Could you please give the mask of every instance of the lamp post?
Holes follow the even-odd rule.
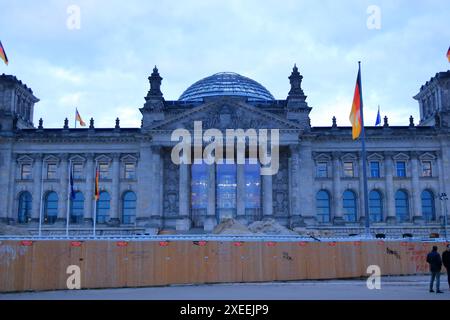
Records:
[[[442,202],[443,200],[444,210],[444,221],[443,219],[444,226],[444,230],[445,240],[447,240],[447,202],[445,202],[449,199],[446,193],[441,193],[439,196],[439,198]]]

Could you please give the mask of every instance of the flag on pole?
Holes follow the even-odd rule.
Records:
[[[450,46],[447,52],[447,58],[450,63]]]
[[[361,113],[361,77],[360,70],[359,68],[358,72],[354,95],[351,112],[349,118],[350,121],[352,125],[352,136],[353,140],[357,139],[360,136],[362,128]]]
[[[99,190],[99,178],[100,174],[98,165],[96,166],[95,183],[95,192],[94,197],[96,201],[98,201],[100,193]]]
[[[380,108],[378,105],[378,111],[376,120],[375,125],[376,126],[381,125],[381,119],[380,112]]]
[[[69,178],[70,182],[70,199],[75,199],[74,183],[73,174],[73,166],[71,163],[70,168],[70,180]]]
[[[86,124],[82,119],[76,107],[76,111],[75,124],[78,121],[82,127],[86,126]]]
[[[8,61],[9,62],[4,48],[0,40],[0,57],[4,62],[7,66],[8,65]]]

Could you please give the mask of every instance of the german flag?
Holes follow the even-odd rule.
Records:
[[[76,110],[76,114],[75,121],[78,121],[82,127],[86,126],[85,122],[82,119],[77,109]]]
[[[450,63],[450,46],[447,52],[447,58]]]
[[[95,181],[95,192],[94,197],[97,202],[98,200],[100,195],[99,186],[99,178],[100,174],[99,170],[99,166],[97,164],[96,168]]]
[[[8,61],[9,62],[5,51],[1,42],[0,40],[0,57],[4,62],[7,66],[8,65]]]
[[[361,76],[360,69],[359,67],[357,78],[351,112],[349,118],[350,121],[352,125],[352,136],[353,140],[357,139],[360,136],[362,128],[361,109],[362,105],[361,100],[362,95],[361,88]]]

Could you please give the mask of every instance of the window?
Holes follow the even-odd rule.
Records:
[[[109,177],[109,164],[107,163],[100,163],[99,166],[100,179],[108,179]]]
[[[383,219],[382,211],[383,211],[382,201],[382,197],[380,192],[376,190],[372,190],[369,194],[369,211],[370,221],[373,222],[381,222]]]
[[[32,179],[32,165],[30,164],[22,164],[21,167],[21,179],[23,180],[27,180]]]
[[[97,201],[97,215],[96,219],[97,219],[96,223],[106,223],[107,220],[109,216],[110,206],[110,196],[108,192],[104,191],[100,192],[99,198]]]
[[[431,161],[423,161],[422,164],[422,176],[425,177],[432,177],[432,165]]]
[[[422,213],[423,217],[427,223],[428,222],[435,221],[436,219],[435,207],[434,202],[434,195],[432,191],[428,190],[424,190],[421,195],[421,199]]]
[[[406,191],[402,190],[398,190],[395,195],[395,201],[396,215],[398,222],[404,222],[409,220],[409,210],[408,195]]]
[[[52,191],[52,192],[47,193],[46,198],[45,196],[44,213],[44,218],[45,222],[49,224],[53,224],[56,222],[58,211],[58,197],[57,193]]]
[[[328,192],[324,190],[320,190],[316,195],[316,206],[317,218],[320,223],[326,223],[330,222],[331,218],[330,211],[330,197]]]
[[[371,161],[370,164],[370,176],[373,178],[380,178],[380,163],[377,161]]]
[[[245,160],[244,168],[245,188],[244,187],[245,197],[245,211],[247,216],[252,216],[256,220],[261,220],[260,213],[261,215],[261,192],[260,169],[260,164],[255,160],[256,163],[252,163],[250,159]]]
[[[47,179],[56,179],[57,175],[56,177],[57,165],[54,163],[48,163],[47,166]]]
[[[135,164],[133,163],[125,163],[125,176],[124,174],[125,179],[135,179]]]
[[[327,162],[319,162],[317,163],[316,172],[316,176],[320,178],[324,178],[328,177]]]
[[[396,163],[396,169],[397,177],[406,177],[406,162],[404,161],[399,161],[397,162]]]
[[[135,222],[136,210],[136,196],[134,192],[130,191],[127,191],[123,196],[123,205],[122,218],[122,222],[125,224],[131,224]]]
[[[73,163],[73,178],[76,179],[82,179],[83,177],[83,164],[81,163]]]
[[[75,223],[78,224],[82,222],[84,213],[84,197],[82,193],[80,192],[75,192],[74,197],[74,199],[72,199],[70,209],[70,213],[71,223]]]
[[[26,191],[21,193],[19,197],[18,212],[18,222],[21,223],[28,223],[31,218],[32,202],[32,197],[30,193]]]
[[[343,195],[343,209],[344,213],[343,216],[345,221],[348,222],[356,222],[357,218],[356,196],[354,192],[350,190],[346,190]]]
[[[344,176],[347,177],[354,177],[354,169],[353,162],[344,162]]]

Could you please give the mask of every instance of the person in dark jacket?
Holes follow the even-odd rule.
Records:
[[[437,246],[433,246],[432,251],[428,253],[426,261],[430,266],[431,278],[429,291],[434,293],[433,287],[434,281],[436,278],[436,292],[439,293],[443,293],[440,289],[440,273],[442,266],[442,262],[441,257],[437,250]]]
[[[448,244],[446,249],[447,250],[443,252],[442,256],[442,260],[443,264],[445,267],[447,272],[447,276],[449,287],[450,289],[450,244]]]

